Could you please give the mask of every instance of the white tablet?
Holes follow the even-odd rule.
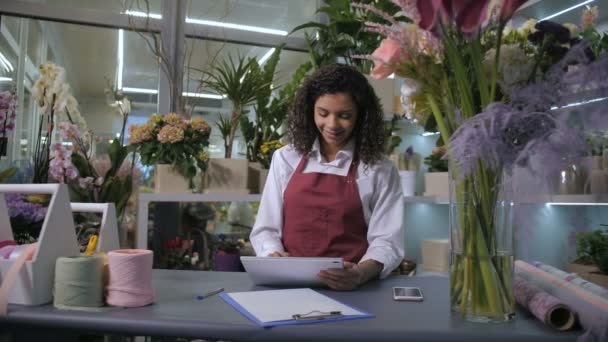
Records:
[[[242,264],[255,285],[292,286],[325,286],[316,275],[322,270],[332,268],[343,268],[343,258],[321,257],[263,257],[241,256]]]

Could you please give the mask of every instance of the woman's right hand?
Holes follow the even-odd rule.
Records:
[[[288,252],[282,252],[276,251],[274,252],[269,254],[268,256],[271,257],[288,257],[290,256]]]

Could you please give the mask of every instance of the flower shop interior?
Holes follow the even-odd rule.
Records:
[[[419,340],[437,340],[454,333],[465,341],[503,333],[506,339],[608,341],[608,87],[608,0],[453,1],[365,0],[294,1],[290,0],[0,0],[0,328],[0,340],[38,340],[50,332],[67,341],[320,340],[404,339],[410,332]],[[307,331],[284,327],[262,330],[217,297],[200,301],[180,298],[170,281],[184,283],[176,291],[230,290],[221,278],[210,278],[207,286],[191,271],[244,272],[241,256],[256,256],[250,240],[274,151],[288,144],[285,122],[300,84],[316,70],[332,63],[348,64],[364,74],[375,91],[384,113],[384,153],[398,171],[404,199],[404,259],[390,277],[393,286],[420,286],[426,294],[421,305],[432,305],[433,277],[446,278],[445,287],[443,320],[404,326],[386,317],[434,312],[393,300],[391,287],[383,287],[385,306],[366,307],[370,298],[355,302],[381,323],[337,322]],[[129,284],[91,286],[103,297],[92,304],[73,304],[75,289],[58,290],[57,276],[69,274],[62,257],[105,255],[78,267],[112,273],[112,250],[130,251],[113,258],[131,263],[147,299],[125,305],[112,290]],[[133,313],[100,309],[113,306],[147,308]],[[325,291],[328,296],[346,303],[350,297]],[[374,282],[360,291],[381,292]],[[243,273],[246,284],[236,289],[248,290],[252,285]]]

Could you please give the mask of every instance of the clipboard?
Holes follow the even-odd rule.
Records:
[[[301,288],[297,289],[291,289],[226,293],[221,293],[220,297],[248,319],[260,326],[266,328],[283,325],[295,325],[330,322],[355,319],[374,318],[375,315],[335,300],[309,288]]]

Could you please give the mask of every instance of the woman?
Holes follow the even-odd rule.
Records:
[[[306,79],[298,91],[288,119],[287,135],[291,144],[276,151],[273,156],[256,221],[250,237],[257,256],[343,257],[345,261],[345,269],[330,269],[319,272],[319,278],[331,288],[339,290],[353,289],[373,278],[384,278],[399,265],[404,255],[403,220],[404,202],[398,172],[392,163],[383,155],[384,139],[383,113],[373,89],[365,77],[354,68],[344,65],[330,65],[320,69]]]

